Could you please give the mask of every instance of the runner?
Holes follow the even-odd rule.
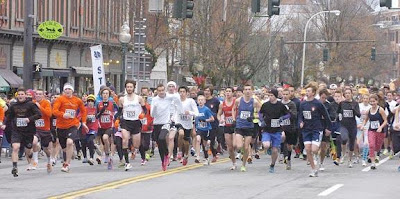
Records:
[[[52,170],[52,166],[50,157],[51,153],[51,151],[49,147],[49,143],[53,140],[52,135],[50,132],[50,118],[52,115],[51,105],[49,101],[46,98],[45,100],[44,91],[39,89],[38,91],[37,89],[35,94],[36,100],[36,104],[40,111],[42,116],[41,118],[35,121],[36,131],[36,135],[35,135],[40,143],[40,145],[33,145],[33,151],[35,152],[39,152],[41,146],[47,157],[47,171],[49,174]],[[32,170],[37,169],[35,168],[31,168]]]
[[[349,141],[349,156],[348,167],[352,169],[353,165],[352,159],[355,147],[355,142],[357,134],[357,126],[355,117],[359,117],[361,116],[359,106],[357,102],[353,100],[352,90],[350,88],[346,88],[348,89],[345,89],[345,100],[341,102],[340,103],[337,111],[341,127],[341,133],[347,132],[348,133]],[[343,158],[344,160],[344,155]]]
[[[177,128],[175,125],[176,120],[177,122],[177,118],[182,111],[182,105],[180,99],[180,97],[178,93],[176,93],[177,87],[176,83],[172,81],[171,81],[167,83],[167,87],[168,91],[166,95],[166,97],[172,102],[169,106],[171,110],[170,111],[170,112],[171,127],[168,134],[168,147],[169,157],[174,161],[178,160],[177,159],[177,151],[178,143]]]
[[[376,153],[381,149],[385,135],[383,129],[387,124],[387,116],[385,113],[384,109],[377,105],[378,103],[378,96],[374,94],[370,96],[369,101],[370,99],[371,108],[368,113],[362,125],[362,127],[366,125],[369,120],[369,124],[370,123],[368,132],[369,152],[369,156],[371,160],[372,163],[370,168],[374,170],[376,167],[375,161]]]
[[[315,97],[317,89],[317,85],[314,81],[305,86],[306,90],[307,99],[301,103],[300,108],[299,117],[298,117],[301,131],[302,129],[302,134],[308,161],[309,161],[312,170],[309,176],[312,177],[318,177],[318,170],[316,169],[316,165],[319,162],[314,162],[314,156],[316,156],[318,152],[324,130],[326,133],[330,133],[331,125],[330,120],[323,120],[323,118],[330,118],[325,108],[322,103],[318,101]],[[324,125],[326,128],[328,129],[324,129]],[[325,126],[323,123],[325,121]]]
[[[197,142],[195,151],[197,156],[195,160],[195,163],[200,163],[200,145],[201,143],[203,147],[204,157],[204,165],[210,165],[209,154],[208,156],[208,151],[211,146],[210,145],[211,141],[210,140],[210,130],[212,129],[211,124],[214,120],[213,114],[210,109],[206,106],[205,107],[206,99],[203,93],[199,92],[197,97],[198,101],[198,107],[199,115],[195,118],[196,132],[196,142]]]
[[[241,170],[242,172],[246,172],[246,164],[249,154],[249,149],[253,134],[254,134],[254,125],[253,121],[254,117],[254,113],[258,113],[261,106],[259,102],[252,97],[253,87],[247,84],[244,87],[244,93],[243,91],[244,96],[240,98],[235,100],[235,103],[233,107],[233,111],[232,115],[237,117],[233,119],[235,123],[236,120],[236,126],[235,130],[236,130],[235,138],[236,148],[239,149],[243,149],[243,156]]]
[[[224,124],[224,132],[225,140],[229,154],[229,158],[231,159],[232,163],[232,167],[229,169],[234,170],[237,168],[235,154],[235,145],[234,141],[236,136],[235,135],[235,129],[234,131],[235,126],[234,121],[233,110],[234,104],[236,99],[233,96],[233,88],[229,87],[225,89],[225,100],[219,106],[219,108],[217,116],[220,123]]]
[[[140,146],[140,140],[141,136],[140,134],[142,125],[140,121],[139,116],[141,112],[147,113],[145,103],[142,97],[135,94],[134,91],[136,86],[136,82],[129,79],[125,81],[125,89],[127,94],[123,97],[119,99],[119,106],[118,115],[122,117],[120,124],[121,124],[123,139],[123,154],[125,158],[125,170],[127,171],[132,168],[131,164],[129,163],[128,150],[129,144],[129,140],[132,139],[132,156],[135,157]]]
[[[82,163],[87,163],[91,165],[94,165],[94,159],[93,161],[95,150],[95,146],[94,142],[95,138],[95,135],[98,134],[99,122],[97,118],[96,119],[97,111],[95,105],[96,97],[93,95],[89,95],[86,100],[87,100],[86,110],[87,116],[87,124],[88,130],[83,129],[82,128],[80,137],[81,137],[82,150],[84,159]],[[88,161],[87,156],[87,149],[89,149],[89,152],[90,158]],[[79,113],[78,118],[81,118],[81,113]]]
[[[38,108],[32,101],[28,101],[26,95],[26,90],[23,88],[19,88],[17,91],[17,102],[11,105],[7,117],[8,120],[12,121],[12,133],[11,137],[12,149],[12,163],[13,167],[11,172],[15,178],[18,176],[18,170],[17,166],[18,158],[18,154],[21,146],[25,147],[25,154],[30,165],[32,162],[32,144],[36,130],[34,121],[41,118],[41,114]]]
[[[369,122],[367,122],[365,126],[362,126],[363,123],[365,119],[368,115],[370,108],[371,110],[371,106],[369,103],[369,96],[367,95],[363,95],[362,98],[362,103],[359,104],[361,116],[359,119],[358,129],[358,134],[361,134],[357,136],[359,139],[359,145],[362,150],[362,166],[366,166],[367,164],[369,150],[368,139],[368,132]]]
[[[291,156],[293,147],[297,144],[298,135],[297,124],[297,117],[298,113],[296,105],[293,101],[290,100],[291,94],[290,96],[290,91],[287,87],[286,89],[284,89],[282,94],[283,96],[281,103],[282,102],[290,112],[290,118],[288,119],[283,120],[281,124],[283,130],[285,134],[285,139],[286,149],[285,153],[286,170],[291,170]]]
[[[111,170],[113,166],[112,158],[110,158],[110,155],[112,139],[111,138],[114,133],[114,127],[113,129],[114,119],[114,114],[116,110],[118,110],[116,103],[112,100],[109,99],[111,94],[111,92],[109,88],[105,87],[100,92],[101,98],[102,96],[102,101],[99,102],[96,107],[96,117],[99,121],[99,124],[98,135],[100,138],[104,148],[105,156],[105,160],[106,160],[108,164],[107,169]]]
[[[150,114],[151,112],[151,107],[147,100],[148,100],[148,96],[142,96],[143,100],[144,99],[147,112],[145,115],[141,117],[142,128],[141,135],[141,143],[139,149],[142,161],[141,160],[141,165],[144,166],[150,158],[150,155],[145,152],[150,149],[150,145],[151,139],[151,135],[153,131],[153,119]]]
[[[74,141],[80,138],[77,132],[78,127],[80,122],[76,115],[78,108],[81,113],[82,117],[82,129],[88,131],[88,127],[86,126],[86,122],[87,116],[85,107],[83,101],[77,97],[73,96],[74,89],[72,85],[68,83],[66,83],[63,88],[64,94],[55,100],[53,107],[53,113],[57,119],[57,125],[56,123],[57,131],[57,135],[59,139],[60,144],[63,150],[66,154],[66,157],[64,157],[64,163],[62,167],[61,171],[66,172],[70,172],[70,165],[72,156],[74,151],[73,146]]]
[[[272,89],[269,93],[269,101],[263,104],[260,111],[260,118],[264,118],[262,120],[263,123],[262,140],[263,145],[266,150],[270,149],[272,146],[272,155],[271,153],[272,160],[269,169],[270,174],[275,172],[275,164],[278,156],[279,149],[281,145],[282,133],[281,123],[288,124],[288,118],[290,122],[290,115],[288,107],[284,105],[281,101],[278,101],[278,90]]]
[[[199,112],[195,101],[191,98],[187,98],[188,92],[188,88],[183,86],[179,88],[180,99],[182,104],[182,113],[178,115],[176,122],[177,122],[178,134],[179,132],[178,139],[178,146],[182,153],[183,160],[182,162],[184,166],[186,165],[188,161],[189,147],[189,143],[193,126],[193,117],[194,117],[198,116]]]
[[[59,140],[57,134],[57,130],[56,126],[57,120],[53,113],[51,119],[51,131],[52,137],[51,161],[53,167],[56,165],[58,157],[58,155],[61,149],[59,142]],[[59,96],[60,95],[52,95],[51,100],[51,106],[52,108],[55,101]]]
[[[206,101],[205,106],[206,106],[210,109],[213,114],[213,116],[214,120],[210,123],[212,128],[209,132],[210,147],[213,157],[213,158],[211,162],[216,162],[218,158],[217,155],[217,148],[218,144],[216,140],[216,137],[218,133],[219,123],[219,122],[217,118],[218,109],[219,109],[220,102],[217,98],[212,95],[214,91],[212,87],[213,86],[209,86],[204,89],[204,95],[206,99]]]
[[[328,120],[333,121],[336,116],[337,109],[336,111],[328,100],[330,96],[330,95],[329,91],[325,88],[324,88],[319,91],[319,93],[320,101],[328,112],[329,116],[328,118],[323,118],[324,122],[322,123],[324,124],[328,123],[324,120]],[[330,144],[331,137],[331,133],[324,132],[322,138],[320,148],[320,157],[319,171],[323,171],[325,170],[324,165],[324,160],[326,156],[329,144]],[[324,129],[326,129],[326,126],[324,126]]]

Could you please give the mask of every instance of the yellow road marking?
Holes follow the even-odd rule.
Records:
[[[119,180],[104,184],[95,186],[90,188],[80,190],[72,192],[65,194],[49,197],[48,199],[56,199],[61,198],[70,199],[89,194],[97,192],[106,190],[113,189],[126,185],[142,181],[151,179],[168,175],[193,169],[198,168],[203,166],[203,164],[193,164],[193,165],[177,167],[177,168],[170,169],[166,171],[161,171],[143,175],[138,176],[130,178]],[[230,161],[230,159],[228,158],[224,158],[213,164],[224,163]]]

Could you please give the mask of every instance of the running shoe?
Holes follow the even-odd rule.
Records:
[[[96,158],[97,163],[100,165],[101,164],[101,160],[98,156],[98,158]]]
[[[319,166],[319,171],[325,171],[324,165],[321,163]]]
[[[241,170],[240,168],[241,172],[246,172],[246,167],[245,166],[241,166]]]
[[[18,177],[18,169],[15,167],[14,167],[11,172],[12,173],[14,177]]]
[[[293,157],[295,158],[299,158],[300,156],[300,154],[297,154]]]
[[[184,157],[182,162],[183,166],[186,166],[188,162],[188,157]]]
[[[372,161],[369,157],[367,161],[368,163],[372,163]]]
[[[47,165],[47,173],[51,173],[52,171],[52,166],[49,162]]]
[[[196,158],[195,161],[195,163],[200,163],[200,162],[199,158]]]
[[[27,169],[27,171],[31,171],[34,170],[32,164],[28,164],[26,171]]]
[[[90,165],[94,165],[94,161],[91,157],[88,161],[89,166]]]
[[[373,170],[377,169],[376,168],[376,167],[375,163],[373,163],[370,168]]]
[[[353,164],[359,164],[359,157],[356,157],[354,161],[353,159]]]
[[[238,159],[242,159],[242,154],[241,153],[237,153],[236,158],[236,159],[240,160]]]
[[[336,158],[333,163],[337,166],[339,166],[340,163],[340,159],[338,158]]]
[[[353,168],[353,166],[352,161],[349,160],[348,164],[348,168]]]
[[[389,159],[393,159],[393,151],[390,151],[389,155]]]
[[[344,164],[345,156],[342,156],[340,159],[340,164]]]
[[[270,148],[272,147],[268,148],[267,153],[269,155],[273,154],[272,153],[272,149]]]
[[[218,158],[219,157],[215,156],[212,158],[212,163],[213,163],[217,162]]]
[[[113,168],[113,162],[111,158],[108,158],[107,167],[108,170],[112,170]]]
[[[383,154],[383,155],[387,156],[385,155],[388,155],[389,151],[386,149],[384,149]]]
[[[191,155],[194,156],[195,154],[195,149],[192,147],[190,150]]]
[[[256,153],[255,156],[256,159],[260,159],[260,157],[258,153]]]
[[[38,166],[38,163],[34,161],[33,160],[32,166],[32,170],[36,170]]]
[[[363,167],[367,166],[367,164],[365,160],[362,160],[362,165]]]
[[[170,166],[170,161],[171,163],[170,158],[170,156],[168,155],[166,155],[164,159],[166,161],[165,165],[166,167]]]
[[[252,164],[253,162],[252,163],[252,158],[250,157],[248,157],[247,162],[248,164]]]
[[[203,165],[210,165],[210,162],[209,158],[207,158],[203,160]]]
[[[177,155],[177,159],[180,160],[182,159],[182,153],[180,151]]]
[[[146,153],[145,156],[146,161],[149,161],[151,157],[150,154]]]
[[[109,159],[110,158],[106,156],[105,155],[104,160],[103,162],[107,164]]]
[[[123,161],[120,161],[118,168],[124,168],[125,164]]]
[[[286,162],[286,170],[291,170],[291,162],[292,161],[288,160]]]
[[[132,167],[133,166],[129,163],[126,163],[125,166],[125,171],[127,171],[131,169]]]
[[[236,170],[237,168],[236,164],[232,165],[233,166],[229,169],[232,170]]]
[[[144,166],[145,165],[147,161],[144,159],[142,159],[141,162],[141,166]]]
[[[379,162],[379,157],[377,156],[375,160],[375,163],[378,164]]]
[[[310,174],[309,173],[309,177],[318,177],[318,170],[312,170]]]
[[[274,170],[274,166],[270,165],[269,169],[269,173],[274,173],[275,171]]]
[[[77,155],[77,159],[80,160],[81,160],[82,156],[82,152],[80,150]]]
[[[68,173],[70,170],[69,165],[65,163],[64,163],[61,169],[62,172],[64,172]]]
[[[53,167],[56,165],[57,159],[55,158],[51,158],[51,162]]]
[[[82,162],[83,163],[88,163],[88,159],[86,158],[84,158]]]

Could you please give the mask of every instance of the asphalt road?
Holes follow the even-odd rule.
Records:
[[[92,166],[84,164],[77,160],[73,160],[70,173],[62,173],[60,163],[56,166],[51,174],[47,174],[45,166],[45,157],[40,160],[39,169],[35,171],[26,171],[26,161],[19,161],[19,177],[14,178],[11,174],[11,160],[3,156],[0,165],[0,198],[91,198],[95,199],[102,198],[161,198],[165,199],[194,198],[220,199],[224,197],[232,199],[255,198],[351,198],[374,199],[382,197],[386,199],[393,198],[400,198],[398,188],[400,181],[400,173],[396,170],[400,163],[398,157],[382,163],[377,170],[369,170],[357,164],[352,168],[348,168],[344,165],[336,166],[332,164],[330,160],[325,164],[326,170],[319,173],[319,177],[315,178],[308,177],[310,169],[303,160],[293,159],[292,170],[286,172],[284,164],[277,164],[273,174],[268,173],[268,168],[270,157],[266,155],[262,155],[260,160],[254,160],[252,164],[247,166],[247,172],[233,171],[229,170],[231,163],[225,156],[221,156],[219,162],[208,166],[194,163],[194,158],[189,158],[189,164],[184,167],[177,162],[172,162],[170,166],[166,172],[161,171],[160,161],[157,156],[150,160],[147,165],[141,167],[139,158],[133,161],[133,169],[127,172],[122,169],[107,170],[105,164]],[[113,160],[118,160],[116,155]]]

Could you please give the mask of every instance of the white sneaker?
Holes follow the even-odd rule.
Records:
[[[318,177],[318,170],[312,170],[310,174],[309,173],[309,177]]]
[[[342,156],[340,159],[340,164],[344,164],[345,156]]]
[[[362,165],[363,167],[367,166],[367,164],[365,160],[362,160]]]
[[[132,165],[129,163],[125,163],[125,171],[127,171],[132,168]]]
[[[241,160],[242,156],[242,154],[241,153],[237,153],[236,158],[236,159]]]
[[[348,164],[348,168],[353,168],[353,166],[352,161],[349,161]]]
[[[231,170],[236,170],[237,169],[237,165],[233,165],[230,169]]]
[[[210,165],[210,160],[211,159],[207,158],[203,160],[203,165]]]
[[[319,171],[325,171],[325,169],[323,165],[324,164],[320,164],[319,167]]]
[[[29,163],[26,170],[29,171],[33,170],[32,167],[31,163],[30,165]]]
[[[356,157],[354,161],[353,159],[353,164],[359,164],[359,157]]]

